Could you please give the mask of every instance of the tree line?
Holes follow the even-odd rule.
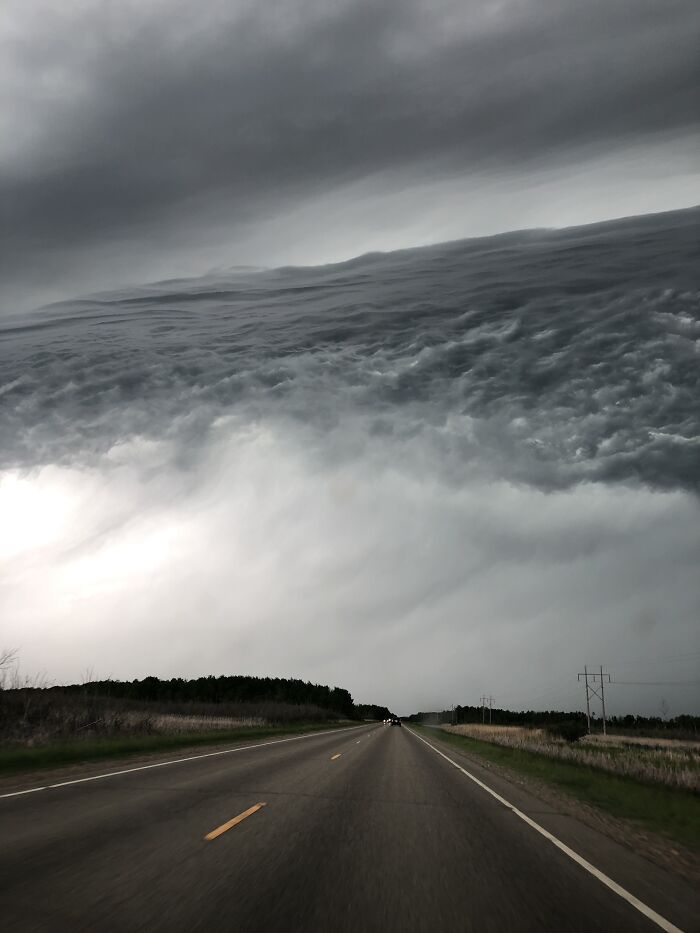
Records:
[[[243,675],[209,676],[190,679],[180,678],[163,679],[153,676],[131,681],[107,680],[94,680],[89,683],[47,688],[69,694],[89,692],[100,697],[163,703],[260,703],[269,702],[316,706],[333,712],[341,718],[354,719],[372,718],[383,719],[390,715],[386,707],[373,704],[355,704],[350,692],[343,688],[316,684],[293,678],[278,678]]]
[[[495,708],[490,711],[491,723],[501,725],[546,726],[565,722],[586,723],[586,714],[582,711],[547,710],[541,711],[530,710],[518,711]],[[684,714],[665,719],[661,717],[634,715],[629,714],[624,716],[606,716],[607,725],[614,729],[635,731],[642,730],[676,731],[680,730],[697,733],[700,729],[700,717]],[[489,708],[484,711],[481,706],[464,706],[458,705],[451,709],[415,713],[408,717],[409,722],[430,724],[473,723],[489,722]],[[591,720],[596,720],[596,716],[592,713]]]
[[[355,708],[357,712],[358,718],[368,720],[383,720],[391,718],[392,714],[387,707],[374,704],[356,704]]]

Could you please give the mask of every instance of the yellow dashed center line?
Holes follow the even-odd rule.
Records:
[[[331,757],[331,761],[335,760],[340,757],[341,757],[341,753],[338,753]]]
[[[205,835],[204,839],[210,841],[216,838],[259,810],[267,804],[264,801],[256,804],[230,820]]]

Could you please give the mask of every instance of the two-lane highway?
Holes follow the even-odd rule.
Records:
[[[660,891],[647,916],[633,902],[638,893],[622,888],[633,900],[617,893],[528,823],[555,818],[537,814],[538,802],[518,796],[519,816],[500,799],[460,771],[453,756],[430,737],[430,745],[407,728],[373,725],[256,745],[213,756],[184,756],[185,760],[99,778],[0,799],[0,925],[3,931],[159,930],[312,931],[640,931],[694,929],[694,894],[689,887],[620,849],[620,876],[627,881],[643,870],[640,891]]]

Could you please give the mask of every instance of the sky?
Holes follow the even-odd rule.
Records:
[[[98,289],[240,265],[319,264],[379,249],[384,250],[532,226],[559,226],[689,206],[700,202],[697,39],[700,17],[695,0],[590,0],[436,0],[298,0],[260,4],[254,0],[206,0],[196,6],[184,0],[6,0],[0,12],[0,198],[3,215],[0,249],[0,309],[6,314]]]
[[[648,244],[643,262],[614,234],[561,240],[480,242],[433,254],[409,254],[324,269],[255,273],[249,267],[318,266],[365,254],[533,227],[564,227],[700,204],[699,8],[693,0],[546,0],[286,2],[5,0],[0,11],[0,348],[9,354],[0,373],[0,646],[17,647],[27,675],[75,681],[85,674],[120,677],[248,673],[285,675],[345,686],[359,701],[387,703],[400,713],[476,701],[483,691],[510,707],[582,704],[576,673],[583,663],[604,663],[631,686],[609,698],[612,712],[698,709],[698,561],[697,358],[700,336],[688,221],[622,231],[623,242]],[[36,306],[107,290],[108,296],[43,310],[40,325],[21,326]],[[640,306],[650,315],[643,331],[634,331]],[[583,269],[594,283],[576,295]],[[560,308],[560,327],[546,323],[554,306]],[[225,314],[211,296],[226,293]]]

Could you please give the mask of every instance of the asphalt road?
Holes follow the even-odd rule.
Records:
[[[4,931],[285,931],[403,931],[657,931],[663,927],[640,911],[404,727],[373,725],[217,755],[0,799],[0,929]],[[524,793],[517,785],[497,779],[428,733],[429,740],[544,828],[671,923],[686,931],[699,929],[697,897],[689,885]]]

